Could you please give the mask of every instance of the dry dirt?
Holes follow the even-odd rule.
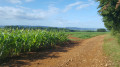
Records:
[[[108,58],[104,55],[102,47],[104,38],[105,35],[99,35],[101,36],[94,37],[89,39],[77,41],[73,43],[63,47],[57,47],[57,48],[44,51],[38,52],[33,52],[27,53],[23,55],[19,56],[19,58],[17,58],[17,57],[12,60],[11,60],[7,63],[2,64],[1,67],[10,67],[8,66],[15,67],[111,67],[111,61],[107,59]]]

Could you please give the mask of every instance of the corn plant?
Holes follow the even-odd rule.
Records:
[[[35,51],[39,49],[44,48],[52,47],[58,44],[61,44],[67,41],[67,35],[63,34],[65,33],[59,32],[53,32],[51,31],[47,32],[49,31],[37,30],[28,30],[30,29],[26,30],[22,29],[23,30],[15,29],[0,29],[0,59],[3,59],[7,57],[17,56],[18,55],[22,52],[24,52]]]

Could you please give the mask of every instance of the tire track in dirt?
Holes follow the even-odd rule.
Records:
[[[7,67],[9,65],[17,67],[110,67],[111,65],[111,61],[107,59],[108,58],[104,55],[103,51],[102,46],[104,42],[104,36],[106,35],[102,35],[98,36],[88,39],[81,41],[77,41],[77,43],[73,45],[76,45],[74,46],[61,48],[57,48],[53,51],[50,51],[51,53],[47,52],[43,52],[43,53],[39,59],[34,60],[28,59],[30,60],[26,59],[19,59],[14,61],[13,64],[9,64],[11,63],[4,65]],[[42,55],[45,56],[45,57],[42,59],[41,60]],[[24,63],[23,62],[27,64],[21,65]],[[40,53],[35,53],[38,54]],[[46,56],[45,55],[47,54],[47,56]],[[39,56],[34,56],[37,57]],[[48,54],[46,53],[50,53]],[[21,61],[22,63],[20,63]]]

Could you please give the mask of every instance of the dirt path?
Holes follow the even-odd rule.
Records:
[[[6,66],[10,65],[8,66],[21,67],[19,66],[26,67],[110,67],[109,64],[110,66],[110,61],[104,56],[102,47],[104,38],[105,35],[102,35],[95,37],[81,41],[75,42],[75,43],[65,47],[61,48],[57,48],[53,50],[43,52],[39,52],[27,54],[21,57],[21,58],[14,61],[12,61],[9,63],[5,64]]]

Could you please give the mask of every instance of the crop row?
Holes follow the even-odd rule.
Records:
[[[0,29],[0,59],[3,59],[7,57],[10,57],[18,55],[22,52],[37,51],[42,48],[47,48],[52,47],[58,44],[61,44],[67,41],[67,37],[64,33],[60,32],[54,32],[50,31],[52,32],[37,30],[23,30],[25,29],[20,30],[16,29],[17,30],[11,29]]]

